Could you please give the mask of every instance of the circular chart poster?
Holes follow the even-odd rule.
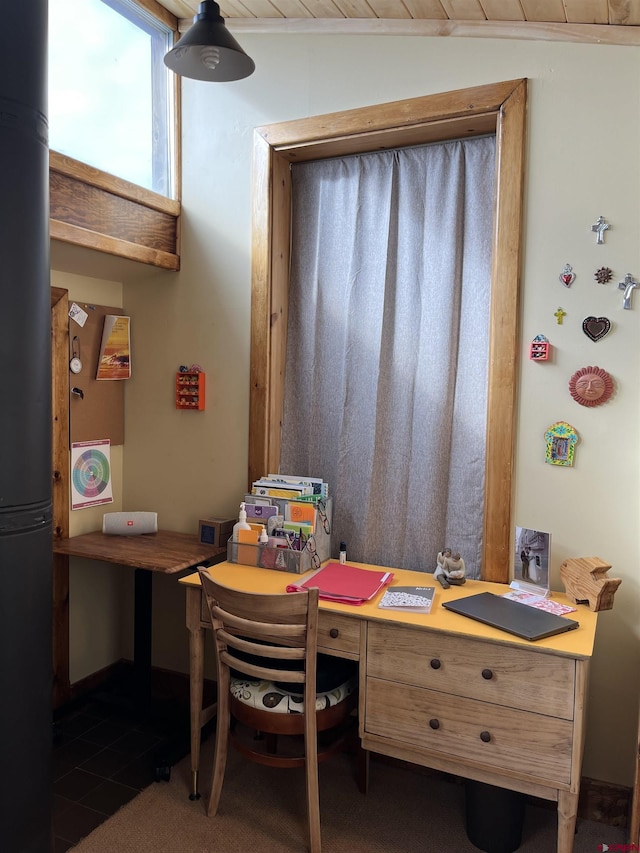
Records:
[[[72,509],[77,509],[113,502],[111,483],[110,448],[109,440],[72,443],[71,466],[71,487]]]

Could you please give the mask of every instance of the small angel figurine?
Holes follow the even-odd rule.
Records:
[[[463,585],[466,581],[465,577],[466,571],[465,564],[459,552],[452,552],[450,548],[444,548],[437,554],[437,565],[433,575],[445,590],[451,585]]]

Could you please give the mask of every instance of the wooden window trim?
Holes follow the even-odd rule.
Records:
[[[181,205],[179,201],[170,199],[55,151],[50,151],[49,179],[50,201],[50,238],[171,270],[180,268],[179,227]]]
[[[291,212],[291,163],[496,132],[496,193],[491,280],[487,430],[482,575],[488,581],[509,582],[511,549],[518,340],[518,324],[527,80],[521,79],[260,127],[254,133],[252,224],[252,270],[250,382],[249,483],[270,471],[277,471],[279,465],[285,367]]]

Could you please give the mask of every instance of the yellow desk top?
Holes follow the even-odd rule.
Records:
[[[345,614],[354,618],[373,620],[444,631],[449,633],[511,645],[521,646],[576,658],[588,658],[592,655],[598,614],[579,604],[575,612],[568,613],[567,617],[579,621],[579,629],[534,642],[525,640],[474,620],[451,612],[441,606],[443,602],[484,592],[490,592],[500,595],[508,591],[508,585],[467,579],[463,586],[452,586],[447,590],[443,589],[432,574],[370,565],[349,561],[349,565],[367,569],[393,571],[394,577],[391,586],[398,585],[432,586],[436,589],[430,614],[385,610],[380,610],[378,604],[383,592],[378,593],[374,599],[361,605],[353,605],[321,600],[320,610]],[[288,584],[302,582],[312,573],[296,574],[230,563],[226,561],[207,568],[209,573],[217,582],[240,590],[262,593],[284,593]],[[179,579],[179,583],[189,586],[201,586],[197,572]],[[565,594],[553,592],[552,599],[564,604],[572,604]]]

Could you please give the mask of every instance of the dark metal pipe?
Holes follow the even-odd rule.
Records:
[[[47,0],[29,0],[28,4],[14,3],[4,8],[0,53],[0,362],[5,379],[0,400],[0,685],[0,753],[5,770],[0,776],[0,829],[2,849],[10,853],[51,853],[52,650],[51,645],[52,575],[51,418],[51,367],[47,99]]]

